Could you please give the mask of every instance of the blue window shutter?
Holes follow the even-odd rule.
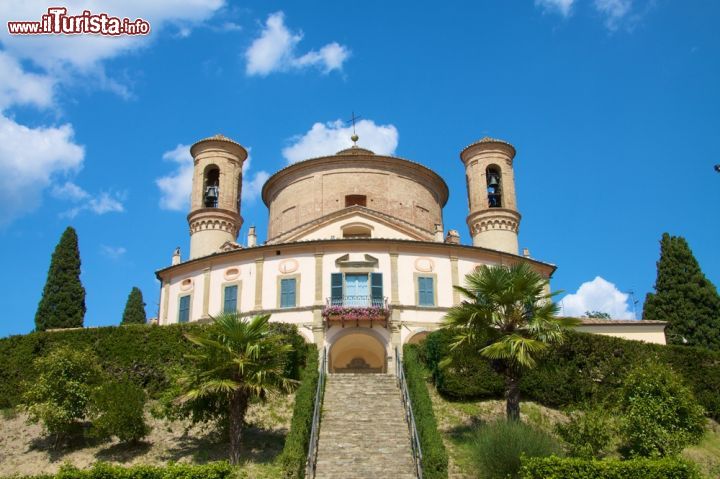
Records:
[[[382,273],[370,273],[372,305],[375,306],[381,306],[384,300],[383,289],[383,284]]]
[[[419,303],[420,306],[434,306],[434,286],[432,277],[418,277],[418,281]]]
[[[188,295],[180,298],[179,305],[179,315],[178,319],[180,323],[187,323],[189,320],[189,312],[190,296]]]
[[[343,273],[331,273],[331,305],[338,306],[342,305],[343,301]]]
[[[285,279],[281,279],[281,302],[280,306],[284,308],[296,306],[296,278],[287,278]]]
[[[223,309],[224,313],[233,313],[237,312],[238,288],[236,284],[231,286],[226,286],[224,290],[224,307]]]

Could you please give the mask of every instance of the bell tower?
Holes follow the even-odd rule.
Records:
[[[467,223],[475,246],[498,250],[518,255],[518,233],[521,216],[517,210],[514,181],[513,162],[516,151],[512,145],[504,141],[486,137],[468,146],[459,155],[465,166],[469,209]]]
[[[247,157],[247,152],[241,144],[219,134],[212,137],[201,140],[191,146],[190,150],[194,163],[190,211],[187,217],[190,229],[190,260],[215,253],[226,241],[235,241],[243,222],[240,212],[240,204],[242,181],[242,166]]]

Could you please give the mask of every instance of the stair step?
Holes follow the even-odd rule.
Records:
[[[394,376],[386,374],[332,374],[327,376],[321,421],[316,472],[315,477],[319,479],[351,478],[355,479],[376,478],[410,479],[415,477],[409,434],[399,390]]]

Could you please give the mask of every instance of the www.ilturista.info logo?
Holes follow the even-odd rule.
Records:
[[[9,34],[21,35],[64,34],[68,35],[81,34],[93,34],[113,36],[126,35],[147,35],[150,31],[150,23],[140,18],[134,20],[110,16],[105,13],[93,14],[88,10],[79,15],[67,15],[67,7],[50,7],[42,17],[40,21],[7,21]]]

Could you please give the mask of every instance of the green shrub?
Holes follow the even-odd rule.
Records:
[[[30,421],[42,424],[47,433],[55,435],[57,440],[77,432],[80,428],[80,422],[86,418],[93,388],[100,382],[102,375],[95,354],[83,349],[75,349],[68,346],[61,346],[33,361],[34,368],[41,372],[35,379],[27,384],[24,399],[25,408]]]
[[[128,325],[121,327],[108,327],[49,332],[39,332],[0,339],[0,408],[14,407],[21,402],[21,384],[25,381],[31,382],[41,373],[33,365],[34,358],[44,355],[58,346],[65,345],[72,349],[89,349],[96,354],[103,369],[115,378],[127,377],[147,391],[154,399],[170,384],[165,369],[174,367],[183,368],[188,364],[185,356],[196,347],[184,338],[184,333],[202,330],[208,325],[192,323],[178,325],[160,326]],[[293,351],[290,355],[286,368],[286,376],[296,379],[305,360],[306,346],[295,325],[271,322],[270,327],[285,336],[287,341],[293,345]]]
[[[137,442],[149,433],[149,428],[144,419],[144,408],[146,400],[146,395],[143,389],[126,379],[124,380],[106,382],[95,390],[92,395],[91,413],[93,417],[93,434],[101,438],[108,438],[115,435],[122,442]]]
[[[610,452],[615,441],[617,430],[615,422],[609,411],[604,409],[595,408],[582,412],[576,412],[572,414],[569,422],[557,424],[555,429],[560,438],[565,442],[568,455],[585,459],[601,458]]]
[[[301,380],[295,396],[295,401],[290,429],[286,438],[284,448],[280,457],[280,462],[286,477],[297,478],[303,478],[304,474],[314,411],[314,402],[319,376],[318,352],[316,348],[311,348],[307,355],[306,365],[301,374]]]
[[[568,458],[551,457],[547,458],[522,458],[521,478],[526,479],[700,479],[700,475],[695,466],[682,460],[672,458],[656,459],[634,459],[625,461],[613,460],[588,460],[577,458]]]
[[[657,345],[586,333],[570,332],[562,345],[552,349],[537,368],[526,372],[521,381],[522,397],[555,408],[574,406],[607,399],[619,390],[632,365],[651,359],[670,367],[680,375],[691,389],[709,417],[720,421],[720,395],[716,393],[720,388],[720,353],[693,347]],[[449,352],[449,347],[452,337],[447,331],[440,330],[430,334],[425,340],[420,352],[428,367],[433,373],[433,379],[439,392],[445,397],[469,399],[498,398],[502,393],[502,379],[492,369],[489,361],[481,359],[468,360],[469,355],[459,350],[457,360],[461,366],[443,369],[438,365]]]
[[[534,457],[543,457],[562,453],[562,448],[553,437],[546,433],[519,421],[498,420],[479,427],[471,444],[472,456],[478,471],[481,471],[482,477],[488,479],[496,479],[517,478],[521,467],[521,456]]]
[[[13,479],[224,479],[232,477],[234,470],[227,462],[216,462],[202,465],[172,464],[165,466],[150,466],[144,465],[125,467],[103,463],[97,463],[90,469],[80,470],[71,466],[63,466],[57,474],[53,475],[24,476]]]
[[[403,365],[417,430],[419,436],[422,453],[423,476],[428,479],[448,478],[448,456],[434,416],[431,399],[429,395],[423,366],[418,359],[417,345],[406,344],[403,349]]]
[[[683,385],[679,377],[666,366],[650,361],[634,368],[626,379],[620,395],[620,405],[623,416],[621,427],[621,433],[624,442],[623,449],[626,455],[646,457],[662,457],[676,455],[689,445],[699,442],[704,432],[705,420],[702,409],[697,403],[691,391]]]
[[[472,351],[470,345],[462,345],[453,351],[453,360],[450,365],[441,367],[439,363],[451,353],[450,346],[453,339],[453,332],[442,329],[431,334],[426,338],[418,352],[420,359],[424,358],[432,373],[434,382],[437,388],[443,395],[452,399],[464,399],[480,397],[485,398],[499,398],[503,396],[505,389],[504,378],[493,370],[489,361],[482,359],[477,351]]]

